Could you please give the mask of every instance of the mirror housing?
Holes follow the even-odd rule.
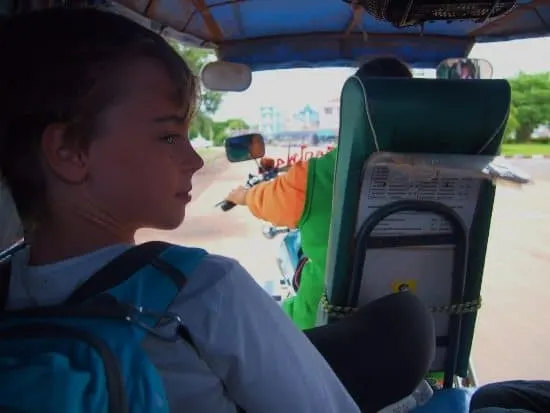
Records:
[[[233,163],[262,158],[265,154],[265,143],[262,135],[257,133],[241,135],[228,138],[225,141],[225,151],[228,160]]]
[[[493,67],[491,63],[485,59],[469,58],[449,58],[442,61],[436,68],[436,78],[439,79],[453,80],[468,79],[491,79],[493,75]]]
[[[215,61],[205,65],[201,71],[200,78],[204,86],[208,89],[213,91],[228,92],[241,92],[248,89],[252,80],[252,71],[247,65],[238,63],[233,63],[222,61]]]

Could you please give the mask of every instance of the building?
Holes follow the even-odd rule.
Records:
[[[258,124],[258,128],[261,133],[267,136],[274,135],[286,131],[310,130],[318,128],[319,124],[319,112],[309,105],[306,106],[294,113],[286,113],[279,109],[273,106],[264,106],[260,107],[260,120]]]
[[[309,105],[306,105],[304,108],[292,115],[296,128],[290,128],[293,129],[297,129],[306,130],[317,129],[319,126],[319,112]]]
[[[258,124],[258,129],[262,134],[267,135],[272,135],[280,132],[285,129],[285,117],[283,113],[277,108],[273,106],[261,106],[260,109],[260,116]]]
[[[321,129],[338,129],[339,125],[340,111],[340,98],[334,98],[324,104],[320,107],[319,114],[319,122],[318,127]]]

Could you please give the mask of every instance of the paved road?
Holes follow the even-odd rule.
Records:
[[[519,190],[503,187],[498,189],[488,250],[483,289],[484,305],[479,314],[473,353],[475,366],[481,382],[488,382],[510,378],[550,378],[550,256],[546,242],[550,241],[550,160],[512,160],[511,163],[531,174],[536,184]],[[267,240],[260,234],[263,223],[251,217],[245,208],[237,208],[227,213],[213,207],[229,190],[243,182],[249,172],[254,172],[255,166],[251,162],[230,165],[222,158],[197,176],[194,183],[194,201],[188,210],[188,219],[179,229],[171,232],[143,231],[139,239],[159,238],[186,245],[199,245],[212,252],[235,257],[251,272],[260,284],[278,277],[275,258],[281,239]],[[285,150],[270,148],[268,155],[286,156]]]
[[[550,159],[538,159],[508,159],[504,161],[524,170],[530,174],[532,178],[536,181],[550,181]]]
[[[530,174],[535,184],[517,190],[506,187],[498,187],[487,254],[483,287],[484,306],[479,314],[473,350],[474,361],[481,380],[487,382],[510,378],[541,378],[550,379],[550,265],[550,160],[514,160],[510,162]]]

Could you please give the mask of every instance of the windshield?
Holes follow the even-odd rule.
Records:
[[[253,73],[251,86],[247,91],[240,93],[229,93],[224,96],[224,100],[217,114],[219,117],[243,119],[251,131],[262,133],[266,142],[266,156],[281,159],[290,157],[291,161],[322,155],[337,144],[340,115],[340,95],[345,81],[356,72],[357,68],[353,67],[346,68],[292,69],[257,72]],[[413,69],[413,76],[418,77],[435,77],[435,70]],[[242,130],[235,130],[234,134],[242,133]]]

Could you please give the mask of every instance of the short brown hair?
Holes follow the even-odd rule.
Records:
[[[389,56],[391,57],[378,57],[367,61],[358,69],[356,75],[360,77],[382,77],[405,78],[413,78],[412,73],[407,65],[397,58]]]
[[[144,27],[122,16],[89,8],[78,9],[54,8],[21,15],[3,22],[0,28],[0,49],[2,56],[0,67],[0,169],[3,180],[8,185],[22,221],[36,220],[44,210],[46,188],[41,159],[41,138],[46,127],[53,123],[65,123],[67,127],[67,138],[87,148],[97,129],[100,115],[119,95],[120,71],[137,58],[151,58],[160,62],[167,70],[177,88],[180,103],[190,118],[193,114],[197,99],[196,80],[189,67],[163,38]]]

